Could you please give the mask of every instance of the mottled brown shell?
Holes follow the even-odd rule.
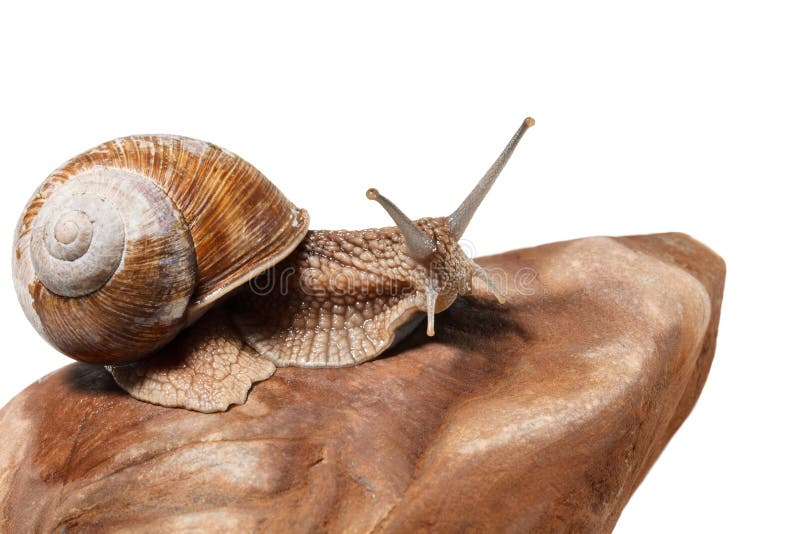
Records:
[[[34,327],[52,344],[73,358],[98,363],[118,363],[137,359],[171,340],[188,321],[200,316],[210,304],[287,256],[307,233],[308,214],[297,208],[259,171],[239,157],[212,144],[178,136],[152,135],[127,137],[107,142],[68,161],[46,179],[26,206],[17,228],[13,266],[17,295]]]

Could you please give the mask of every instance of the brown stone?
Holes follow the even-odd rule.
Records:
[[[426,339],[423,326],[383,358],[352,368],[318,370],[287,368],[255,386],[246,404],[212,415],[155,406],[134,400],[117,389],[104,368],[73,363],[30,386],[0,411],[0,519],[6,532],[66,530],[165,531],[498,531],[611,531],[625,503],[698,398],[713,357],[725,272],[724,262],[710,250],[683,234],[665,234],[622,238],[591,238],[542,246],[481,259],[482,265],[517,278],[505,306],[480,299],[460,300],[437,318],[437,337]]]

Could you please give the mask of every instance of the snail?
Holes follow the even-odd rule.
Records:
[[[252,383],[272,376],[277,366],[344,367],[374,359],[427,317],[427,335],[435,335],[434,317],[461,295],[488,291],[502,303],[503,297],[486,272],[457,245],[475,212],[534,119],[526,118],[495,162],[459,207],[449,216],[412,220],[374,188],[367,191],[368,198],[379,203],[396,223],[394,227],[353,231],[308,230],[309,214],[292,203],[262,173],[241,158],[210,143],[173,135],[126,136],[100,145],[66,162],[42,183],[25,208],[16,228],[12,269],[17,296],[31,325],[56,349],[77,360],[106,366],[119,386],[138,399],[161,405],[214,413],[245,401]],[[280,282],[266,289],[258,281],[264,277]]]

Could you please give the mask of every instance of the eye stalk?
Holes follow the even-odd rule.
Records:
[[[380,194],[378,190],[374,188],[369,188],[366,193],[367,198],[378,202],[388,213],[396,223],[405,240],[406,247],[411,257],[419,263],[427,263],[435,250],[435,246],[431,238],[418,228],[415,223],[398,208],[395,204],[385,197]]]
[[[462,237],[475,212],[509,160],[525,132],[536,123],[533,118],[527,117],[515,133],[498,158],[463,202],[447,219],[453,237],[457,240]]]
[[[509,160],[526,131],[536,123],[532,117],[527,117],[512,137],[497,159],[462,203],[447,219],[452,236],[456,241],[462,237],[468,225],[477,209]],[[410,254],[417,261],[428,259],[434,250],[434,246],[430,239],[392,202],[380,194],[376,188],[369,188],[366,193],[367,198],[379,202],[389,214],[405,237]]]

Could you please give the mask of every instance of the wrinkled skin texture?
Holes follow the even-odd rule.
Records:
[[[402,235],[396,227],[357,231],[311,231],[295,252],[269,272],[276,286],[257,294],[257,286],[242,288],[228,304],[235,323],[248,345],[278,366],[323,367],[338,367],[355,365],[375,358],[388,348],[395,339],[396,331],[415,314],[426,311],[426,290],[432,274],[438,277],[437,312],[448,308],[458,295],[470,293],[472,289],[472,263],[450,236],[443,218],[425,218],[416,222],[436,245],[437,252],[426,266],[407,256]]]
[[[200,531],[364,532],[563,531],[610,532],[627,500],[697,400],[713,359],[725,271],[724,262],[710,250],[683,234],[610,238],[592,238],[520,250],[478,260],[494,272],[518,273],[524,267],[535,267],[539,277],[506,289],[509,299],[504,306],[482,298],[460,299],[437,318],[437,337],[428,340],[422,327],[381,358],[355,367],[336,369],[280,368],[271,379],[255,385],[245,404],[211,415],[141,403],[120,391],[103,368],[74,363],[32,385],[0,410],[0,524],[9,532],[66,530],[171,532]],[[676,513],[665,503],[665,513]]]

